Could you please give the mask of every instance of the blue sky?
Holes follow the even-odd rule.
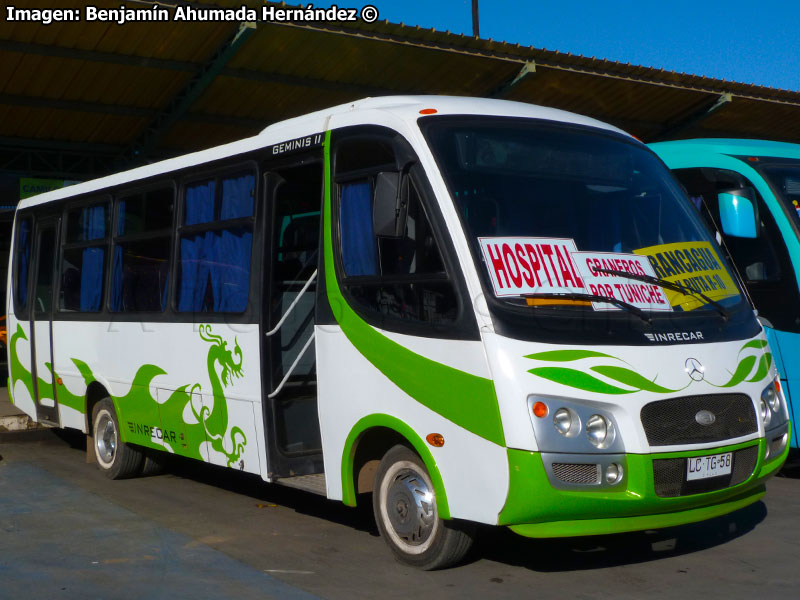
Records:
[[[481,37],[607,59],[742,82],[800,91],[800,0],[611,0],[480,0]],[[472,33],[471,0],[365,0],[378,8],[382,19],[467,34]],[[338,0],[338,6],[356,7],[362,4]],[[328,6],[332,2],[314,2],[317,7]]]

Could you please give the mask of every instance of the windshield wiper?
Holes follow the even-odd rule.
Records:
[[[723,306],[700,291],[694,290],[680,283],[667,281],[653,276],[630,273],[626,271],[613,269],[595,268],[596,272],[619,276],[634,280],[652,284],[667,289],[681,293],[687,296],[692,296],[699,297],[716,310],[726,321],[730,318],[730,314]]]
[[[523,294],[524,298],[562,299],[567,300],[582,300],[608,303],[624,309],[635,315],[648,324],[652,323],[650,317],[643,311],[634,305],[610,296],[574,292],[570,293],[545,293]]]

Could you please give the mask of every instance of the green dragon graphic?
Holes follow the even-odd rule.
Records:
[[[201,445],[206,441],[216,451],[226,456],[229,468],[239,461],[248,441],[241,427],[235,426],[229,429],[229,418],[225,389],[232,384],[233,379],[242,377],[243,353],[235,338],[233,351],[228,349],[227,343],[221,336],[212,334],[212,325],[204,324],[199,327],[200,339],[211,344],[207,358],[208,377],[211,383],[213,403],[207,404],[202,401],[196,406],[202,386],[198,383],[184,385],[173,391],[164,403],[159,404],[150,391],[154,377],[167,374],[162,368],[152,364],[144,364],[136,371],[130,390],[123,396],[112,396],[117,411],[122,433],[129,441],[144,446],[156,448],[166,447],[179,454],[202,460]],[[20,381],[31,398],[35,398],[33,376],[20,361],[17,348],[20,341],[29,340],[19,323],[10,341],[11,390]],[[86,415],[86,396],[73,394],[48,362],[44,365],[51,372],[59,405],[65,406]],[[78,358],[71,358],[83,378],[87,388],[97,380],[89,366]],[[36,384],[40,397],[51,397],[52,384],[38,377]],[[154,423],[162,427],[161,438],[153,439]],[[171,438],[163,432],[178,427]],[[149,424],[146,430],[140,424]]]
[[[246,437],[241,428],[234,426],[229,432],[230,450],[226,449],[226,436],[228,432],[228,411],[224,390],[229,384],[232,378],[242,378],[242,366],[243,358],[241,349],[236,338],[234,340],[234,351],[228,350],[227,344],[221,336],[213,335],[211,325],[200,325],[199,330],[200,337],[205,341],[212,343],[207,360],[208,372],[212,387],[214,402],[211,408],[204,404],[198,413],[194,404],[190,402],[191,409],[194,415],[203,425],[207,437],[214,449],[228,456],[228,466],[232,466],[239,458],[247,442]],[[199,383],[192,386],[192,392],[200,389]],[[221,373],[217,375],[216,362],[221,366]],[[237,363],[233,358],[234,353],[239,358]]]
[[[573,388],[596,393],[614,395],[628,394],[643,391],[665,394],[678,392],[692,385],[691,379],[682,388],[672,389],[656,383],[657,376],[649,379],[632,369],[630,364],[620,358],[604,353],[587,350],[557,350],[535,353],[524,357],[532,360],[553,363],[562,363],[580,361],[587,359],[608,359],[618,364],[601,364],[589,368],[594,374],[578,369],[561,366],[543,366],[530,369],[528,372],[544,379]],[[772,356],[770,352],[763,352],[760,357],[749,353],[743,357],[744,350],[759,351],[767,346],[766,340],[752,340],[741,347],[737,356],[738,363],[727,382],[716,384],[704,378],[705,383],[718,388],[730,388],[745,381],[754,383],[768,376],[772,363]],[[614,382],[614,385],[595,376],[600,375]],[[628,387],[620,387],[618,383]]]

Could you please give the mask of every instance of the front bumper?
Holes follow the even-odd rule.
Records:
[[[765,493],[765,481],[779,470],[788,455],[788,446],[778,455],[765,460],[765,438],[744,443],[694,451],[653,454],[625,454],[626,476],[617,486],[583,490],[557,489],[551,484],[540,453],[508,449],[510,476],[509,496],[497,524],[509,526],[515,532],[528,537],[564,537],[606,534],[669,527],[695,522],[727,514],[759,500]],[[758,458],[752,474],[741,483],[716,491],[673,497],[659,497],[655,491],[653,464],[654,460],[696,457],[740,450],[754,446],[758,447]]]

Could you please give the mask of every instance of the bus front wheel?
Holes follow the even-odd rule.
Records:
[[[473,541],[471,528],[466,524],[443,520],[439,517],[433,484],[422,460],[406,446],[398,445],[390,449],[383,458],[377,471],[373,495],[373,508],[377,525],[381,535],[399,561],[426,570],[440,569],[457,563],[465,556]]]
[[[118,421],[111,398],[105,398],[97,403],[93,410],[93,445],[96,462],[100,469],[109,479],[122,479],[134,476],[141,472],[144,457],[141,452],[121,441]]]

